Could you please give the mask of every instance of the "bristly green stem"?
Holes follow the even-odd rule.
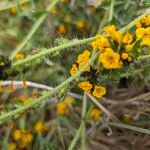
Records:
[[[13,51],[10,58],[13,59],[19,51],[23,50],[22,49],[32,37],[35,33],[44,20],[47,16],[48,13],[44,13],[44,14],[39,17],[39,18],[34,24],[28,33],[23,40],[17,47],[14,51],[13,49]],[[46,11],[48,11],[52,9],[57,3],[59,0],[52,0],[54,1],[50,2],[51,3],[47,6]]]
[[[144,56],[140,56],[139,55],[138,60],[144,60],[150,58],[150,55],[142,55]]]
[[[149,64],[147,65],[146,65],[140,68],[129,72],[123,73],[119,75],[119,78],[128,77],[132,75],[135,75],[140,73],[145,69],[146,69],[150,68],[150,64]],[[139,60],[145,60],[150,58],[150,55],[143,55],[145,56],[140,56],[136,59]]]
[[[14,67],[19,66],[28,62],[33,61],[36,59],[40,58],[44,56],[58,51],[62,51],[64,49],[78,45],[86,43],[91,41],[95,39],[96,39],[96,37],[93,37],[89,38],[80,40],[76,40],[68,43],[68,44],[61,45],[50,49],[46,49],[39,53],[35,55],[29,57],[23,60],[19,61],[18,61],[11,66]]]
[[[77,78],[83,73],[87,66],[92,65],[94,61],[95,61],[98,56],[98,52],[94,52],[87,64],[86,64],[74,75],[69,78],[61,84],[59,85],[55,88],[50,91],[45,93],[45,94],[38,98],[34,100],[30,100],[32,101],[28,104],[19,108],[4,114],[0,116],[0,121],[2,121],[2,120],[7,118],[10,117],[14,116],[14,115],[26,110],[36,105],[43,100],[48,97],[50,97],[54,95],[60,90],[65,87],[72,82]]]

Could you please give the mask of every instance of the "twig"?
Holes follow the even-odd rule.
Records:
[[[107,121],[103,121],[105,122],[112,126],[116,126],[116,127],[128,129],[134,131],[147,134],[150,135],[150,130],[148,129],[146,129],[142,128],[129,125],[123,123],[113,122]]]
[[[81,113],[82,120],[80,126],[75,135],[68,149],[69,150],[73,150],[73,149],[75,146],[77,142],[81,135],[82,132],[82,144],[81,142],[82,146],[82,150],[86,150],[85,143],[85,120],[84,120],[86,117],[86,112],[87,104],[87,100],[86,93],[84,93],[83,103],[82,110],[82,115]]]
[[[98,100],[91,95],[87,93],[88,97],[95,103],[97,107],[101,109],[108,117],[114,120],[119,120],[115,117],[117,116],[115,116],[110,112],[99,102],[98,101]]]
[[[39,89],[47,90],[51,90],[55,88],[46,85],[33,82],[27,81],[26,80],[26,85],[29,87],[33,87]],[[67,92],[67,95],[75,98],[80,99],[82,100],[83,98],[84,97],[75,93],[69,92]],[[14,81],[13,79],[13,86],[14,84],[15,88],[22,88],[23,86],[23,81]],[[0,81],[0,86],[9,86],[12,82],[12,81],[6,80],[8,81]]]

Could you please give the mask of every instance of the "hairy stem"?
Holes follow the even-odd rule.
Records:
[[[83,66],[82,69],[80,69],[77,73],[66,80],[61,84],[59,85],[55,88],[48,92],[47,92],[38,98],[33,100],[30,100],[32,101],[28,104],[19,108],[4,114],[0,116],[0,121],[9,117],[11,117],[22,112],[23,111],[24,111],[34,106],[35,106],[45,99],[45,98],[50,97],[54,95],[63,88],[65,87],[72,82],[77,78],[83,73],[87,66],[92,65],[93,63],[96,59],[98,55],[97,51],[96,53],[93,54],[91,58],[88,62],[88,63]]]
[[[78,45],[86,43],[91,41],[95,39],[96,39],[96,37],[92,37],[90,38],[79,40],[75,40],[77,41],[70,42],[67,44],[66,44],[59,46],[49,49],[46,49],[39,53],[35,55],[29,57],[23,60],[17,62],[12,65],[12,67],[14,67],[22,65],[28,62],[34,61],[34,60],[39,58],[41,59],[42,57],[47,55],[58,51],[62,51],[64,49]]]

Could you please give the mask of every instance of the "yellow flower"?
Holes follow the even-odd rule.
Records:
[[[144,36],[142,40],[141,45],[145,45],[150,47],[150,35],[146,35],[148,36]]]
[[[64,101],[67,105],[73,104],[75,101],[75,99],[71,97],[66,97]]]
[[[91,43],[91,44],[93,48],[93,49],[97,49],[101,52],[104,52],[105,48],[109,48],[110,46],[109,40],[103,36],[99,34],[97,35],[97,39]]]
[[[125,46],[126,52],[129,52],[133,50],[134,44],[128,44]]]
[[[64,15],[64,20],[68,23],[72,22],[71,21],[71,16],[67,15],[65,17]]]
[[[81,63],[82,65],[82,63],[86,64],[88,61],[91,54],[92,53],[88,50],[84,50],[84,52],[82,54],[78,55],[77,61],[76,61],[79,65]]]
[[[109,35],[112,35],[115,31],[116,33],[116,26],[114,25],[109,25],[104,27],[104,31]]]
[[[145,28],[137,28],[136,31],[136,36],[139,40],[140,39],[144,36],[146,32]]]
[[[20,149],[27,149],[27,148],[29,145],[33,140],[33,136],[30,132],[26,130],[22,130],[22,138],[21,138],[19,143],[20,145],[19,144]]]
[[[104,53],[100,54],[99,59],[100,62],[102,63],[104,68],[109,69],[116,69],[121,67],[120,62],[120,55],[112,50],[111,48],[107,48]]]
[[[25,58],[25,55],[22,53],[18,53],[15,57],[16,60],[21,60]]]
[[[102,96],[106,94],[106,90],[105,87],[97,85],[94,86],[93,96],[97,98],[101,98]]]
[[[128,59],[129,55],[128,53],[122,53],[121,56],[122,59],[124,60]]]
[[[58,30],[59,34],[63,34],[62,35],[66,34],[67,30],[64,24],[60,24],[58,27]]]
[[[77,84],[79,88],[80,88],[88,93],[90,93],[90,92],[92,88],[92,84],[88,81],[84,81],[82,82],[81,82]]]
[[[22,149],[23,149],[27,148],[30,143],[32,142],[33,138],[33,136],[29,131],[25,130],[15,130],[13,134],[13,138],[15,141],[19,141],[20,145],[18,146]]]
[[[141,45],[143,45],[150,46],[150,27],[146,27],[148,28],[138,28],[136,31],[136,35],[138,39],[141,39]]]
[[[89,119],[95,121],[97,121],[101,119],[102,115],[101,109],[100,111],[98,108],[94,108],[90,111],[89,115]]]
[[[44,124],[42,121],[40,121],[36,122],[36,124],[34,126],[34,130],[37,132],[43,132],[43,128]]]
[[[145,23],[146,26],[150,26],[150,16],[149,14],[146,18]]]
[[[34,126],[34,130],[37,132],[41,132],[42,133],[46,132],[50,130],[50,126],[45,123],[41,121],[40,121],[36,122],[36,124]]]
[[[49,12],[53,14],[56,14],[57,12],[57,8],[56,7],[52,7]]]
[[[73,64],[71,69],[70,72],[71,76],[72,76],[78,72],[78,66],[77,68],[76,64]]]
[[[17,150],[16,144],[14,143],[10,143],[8,149],[9,150]]]
[[[132,59],[131,57],[128,57],[127,61],[128,60],[129,63]]]
[[[122,41],[122,34],[118,31],[116,31],[116,27],[113,25],[109,25],[105,27],[104,26],[104,31],[115,41],[120,44]]]
[[[18,12],[18,8],[15,6],[16,7],[11,7],[9,11],[11,14],[16,14]]]
[[[140,21],[137,21],[135,25],[136,25],[136,28],[141,28],[142,27],[142,23],[141,25]]]
[[[128,114],[124,114],[123,117],[123,122],[128,123],[132,122],[133,120],[133,116],[132,116]]]
[[[25,97],[21,97],[20,100],[24,105],[30,104],[28,103],[30,102],[29,98],[24,96]]]
[[[145,26],[149,26],[150,24],[150,15],[144,17],[139,21]]]
[[[77,28],[82,29],[86,26],[86,23],[84,21],[80,20],[79,21],[78,20],[76,24]]]
[[[128,32],[127,33],[123,35],[123,37],[122,42],[126,44],[130,44],[133,40],[133,36]]]
[[[29,144],[31,143],[33,139],[33,135],[28,131],[24,131],[26,132],[23,131],[23,135],[22,140],[21,138],[22,142]]]
[[[86,50],[81,54],[79,55],[76,62],[79,64],[79,69],[81,69],[89,60],[91,53],[90,51]],[[90,70],[90,66],[89,66],[84,70],[87,71],[89,72]]]
[[[70,110],[69,112],[68,105],[64,102],[58,102],[56,108],[56,110],[57,114],[61,115],[65,115],[69,114]]]
[[[22,134],[21,130],[15,130],[13,133],[13,139],[16,141],[20,140],[22,138]]]
[[[136,27],[139,28],[146,27],[150,25],[150,15],[146,16],[145,16],[140,20],[136,22]]]
[[[28,1],[26,4],[25,2],[22,6],[22,10],[25,12],[28,12],[30,8],[30,3]]]
[[[5,63],[4,62],[0,62],[0,67],[5,65]]]

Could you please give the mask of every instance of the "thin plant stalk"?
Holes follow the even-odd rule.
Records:
[[[105,122],[112,126],[119,127],[119,128],[123,128],[127,129],[141,133],[147,134],[150,135],[150,130],[148,129],[146,129],[142,128],[129,125],[122,123],[115,122],[107,121],[103,121]]]

